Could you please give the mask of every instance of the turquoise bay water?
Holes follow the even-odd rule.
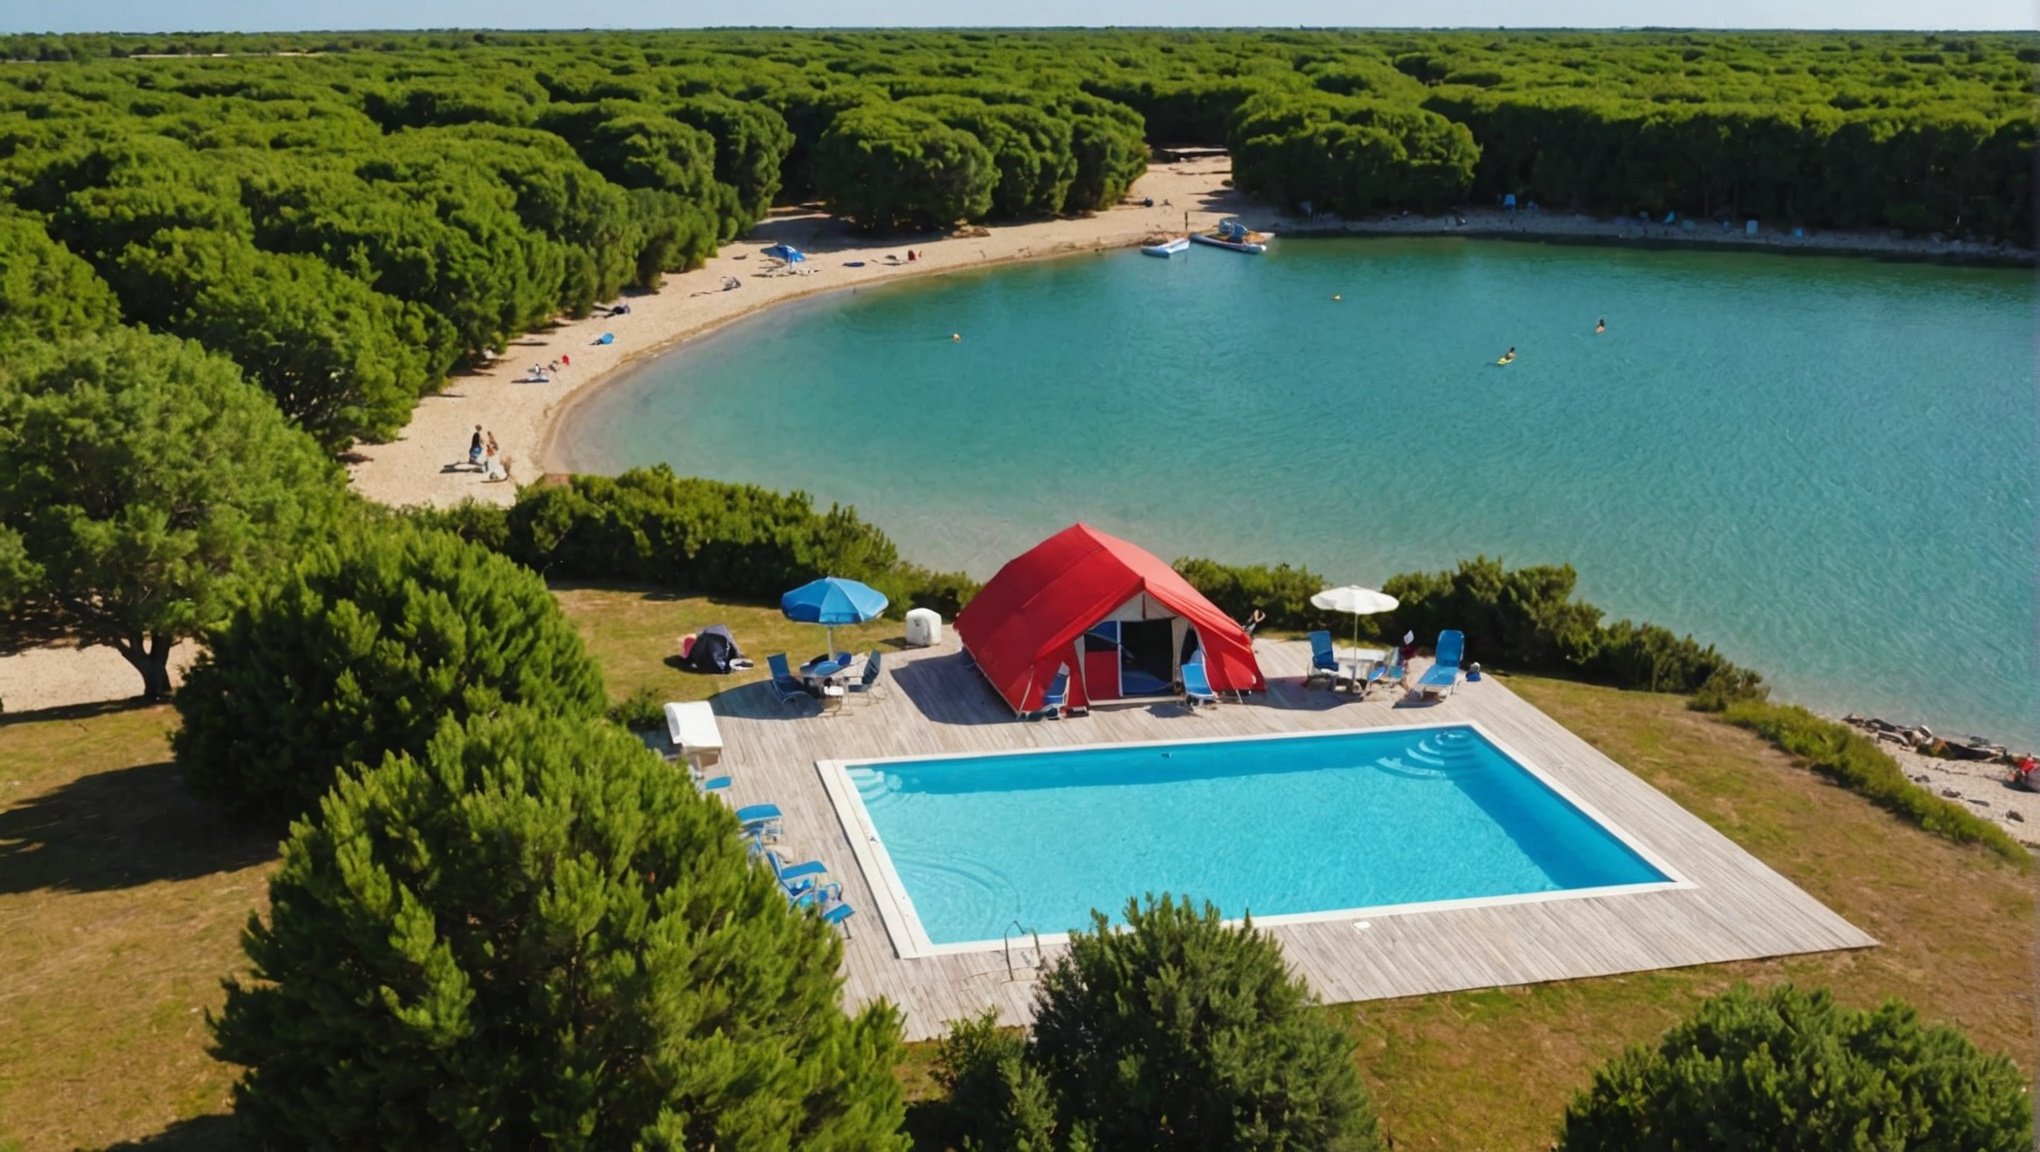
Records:
[[[1307,564],[1333,581],[1364,583],[1486,552],[1512,564],[1572,562],[1584,596],[1610,612],[1689,631],[1766,674],[1793,701],[2040,743],[2040,677],[2035,676],[2036,479],[2033,280],[2030,273],[1741,253],[1657,251],[1415,239],[1282,241],[1263,259],[1204,249],[1168,262],[1124,252],[930,279],[816,299],[771,311],[655,360],[582,407],[561,437],[579,466],[602,471],[665,460],[682,472],[798,489],[858,506],[918,561],[988,575],[1017,551],[1078,519],[1129,537],[1161,555]],[[1517,363],[1493,364],[1513,344]]]
[[[930,941],[938,945],[997,939],[1014,920],[1045,934],[1088,927],[1091,908],[1117,914],[1128,893],[1194,892],[1230,917],[1280,915],[1663,882],[1663,874],[1472,730],[1451,727],[1217,743],[1108,747],[950,760],[879,762],[849,772]]]

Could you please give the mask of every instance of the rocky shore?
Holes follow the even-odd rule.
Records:
[[[1907,777],[1936,795],[1962,804],[2005,828],[2015,839],[2032,848],[2040,849],[2040,793],[2023,789],[2013,784],[2013,765],[2021,754],[1994,745],[1988,758],[1956,758],[1945,754],[1946,743],[1923,725],[1902,726],[1878,719],[1848,714],[1840,720],[1874,740],[1897,761]]]

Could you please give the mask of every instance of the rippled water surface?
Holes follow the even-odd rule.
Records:
[[[1690,631],[1767,674],[1790,699],[2030,742],[2040,740],[2040,677],[2035,674],[2036,473],[2033,280],[2029,273],[1757,254],[1649,251],[1428,239],[1289,241],[1260,259],[1207,249],[1170,262],[1120,252],[913,282],[788,305],[651,362],[580,409],[562,439],[584,469],[667,461],[683,472],[799,489],[856,505],[921,562],[987,575],[1012,554],[1079,518],[1163,554],[1307,564],[1337,582],[1368,582],[1477,554],[1577,566],[1584,596],[1610,611]]]
[[[1207,744],[1131,746],[946,760],[880,763],[849,771],[895,870],[932,944],[997,940],[1013,921],[1046,934],[1089,927],[1091,908],[1117,913],[1128,893],[1196,893],[1230,917],[1287,915],[1663,882],[1664,874],[1473,731],[1450,727]]]

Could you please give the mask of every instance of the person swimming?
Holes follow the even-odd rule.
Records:
[[[1596,334],[1603,334],[1606,330],[1606,326],[1605,317],[1597,320],[1596,326],[1594,330]]]
[[[1503,356],[1498,359],[1497,364],[1509,364],[1517,357],[1516,348],[1512,345]]]

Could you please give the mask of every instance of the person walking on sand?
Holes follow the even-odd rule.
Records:
[[[468,459],[470,467],[478,470],[482,470],[485,447],[483,430],[481,425],[477,424],[474,428],[469,450]]]

